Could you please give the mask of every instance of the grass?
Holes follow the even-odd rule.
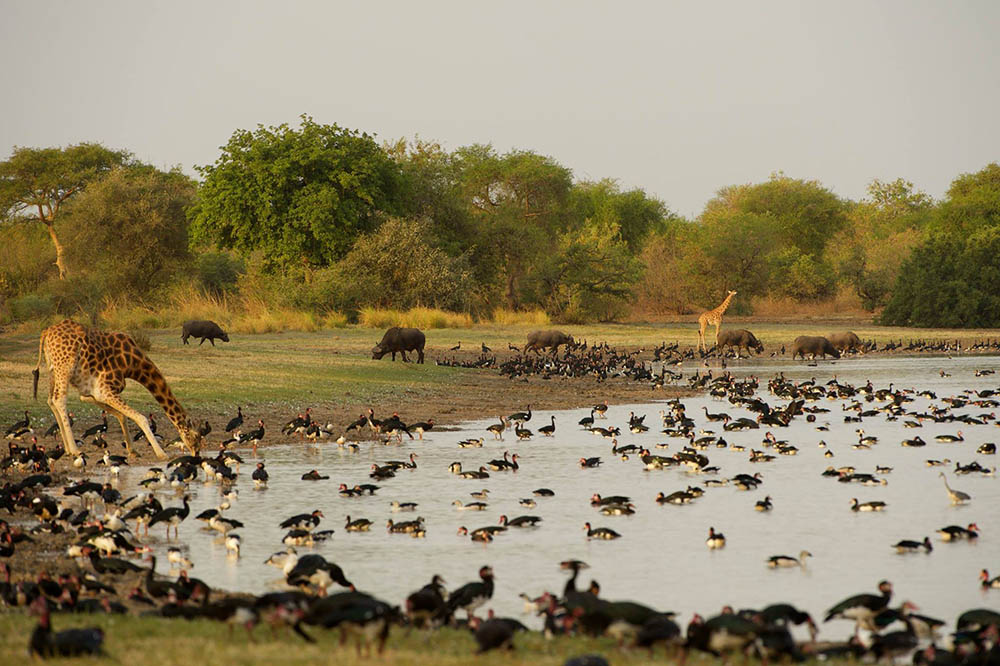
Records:
[[[641,666],[664,663],[664,651],[659,647],[652,659],[647,650],[620,650],[612,640],[577,637],[546,640],[537,632],[516,635],[514,652],[493,652],[473,658],[476,645],[471,635],[465,631],[445,629],[430,634],[393,627],[383,657],[359,656],[350,640],[347,645],[339,645],[339,632],[308,627],[307,632],[318,640],[310,645],[290,632],[281,629],[275,634],[269,629],[258,627],[253,630],[254,644],[249,646],[242,628],[235,628],[230,641],[228,629],[208,620],[191,621],[99,615],[87,616],[57,614],[52,617],[53,630],[58,631],[72,627],[99,626],[105,631],[105,651],[115,662],[124,664],[147,663],[151,654],[157,666],[188,666],[192,664],[253,664],[282,665],[332,663],[348,666],[376,663],[388,666],[427,665],[445,666],[530,664],[540,666],[561,666],[569,657],[586,654],[600,654],[616,665]],[[25,663],[28,638],[35,624],[35,619],[25,614],[0,614],[0,664]],[[719,663],[716,659],[695,652],[688,661],[696,666]],[[51,659],[46,664],[79,663],[79,660]]]
[[[181,346],[179,325],[170,330],[145,330],[152,346],[150,353],[185,406],[194,413],[227,415],[237,404],[299,409],[303,403],[343,405],[365,403],[375,398],[411,400],[430,390],[446,391],[476,371],[434,365],[434,359],[454,355],[448,350],[461,341],[464,349],[477,353],[481,343],[506,352],[508,343],[522,345],[534,325],[501,325],[490,323],[464,328],[433,329],[427,332],[427,362],[423,365],[371,360],[370,349],[380,338],[382,330],[355,326],[327,330],[234,334],[230,343]],[[993,330],[906,329],[881,327],[856,321],[811,321],[791,323],[758,322],[727,317],[725,326],[750,328],[763,341],[767,353],[803,334],[823,335],[850,327],[864,339],[874,338],[880,342],[912,338],[974,341],[997,336]],[[49,415],[43,398],[37,403],[31,402],[31,371],[37,359],[38,339],[36,330],[0,334],[0,424],[11,422],[26,409]],[[579,339],[593,343],[606,340],[610,345],[651,348],[662,341],[697,345],[697,325],[691,321],[660,324],[607,324],[561,327]],[[140,410],[154,409],[152,398],[144,389],[130,382],[123,397]],[[82,405],[71,391],[70,410],[80,410]],[[40,392],[44,395],[48,379],[44,368]]]

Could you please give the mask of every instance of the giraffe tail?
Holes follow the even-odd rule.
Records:
[[[44,350],[45,331],[40,335],[39,346],[39,352],[38,359],[36,363],[36,366],[32,372],[33,380],[33,399],[37,401],[37,392],[40,374],[40,368],[42,361]]]

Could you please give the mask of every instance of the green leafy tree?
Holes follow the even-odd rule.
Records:
[[[650,235],[638,258],[644,267],[642,277],[635,289],[636,304],[641,311],[657,314],[684,314],[692,311],[692,298],[697,296],[699,279],[688,268],[699,264],[691,255],[701,256],[697,246],[699,227],[684,220],[676,219],[667,222],[661,230]]]
[[[934,221],[934,228],[941,231],[956,232],[969,232],[981,227],[1000,225],[1000,164],[992,162],[978,172],[961,175],[953,181]]]
[[[499,156],[491,146],[474,145],[459,149],[454,155],[460,176],[460,191],[476,229],[476,241],[469,254],[470,262],[476,269],[476,279],[481,284],[502,284],[502,296],[508,307],[517,308],[520,304],[520,282],[538,262],[551,252],[561,232],[567,228],[568,219],[567,204],[572,181],[570,171],[550,158],[526,151],[515,151]]]
[[[467,309],[471,288],[468,268],[462,258],[453,258],[431,244],[430,224],[425,221],[389,217],[376,232],[359,237],[350,251],[335,267],[339,278],[334,288],[342,293],[333,299],[335,304],[352,309],[365,306],[407,308],[422,306],[462,310]]]
[[[779,246],[780,231],[776,220],[771,216],[734,210],[718,209],[702,215],[700,231],[694,252],[689,253],[685,270],[696,277],[700,286],[697,302],[706,307],[717,299],[717,295],[729,289],[736,289],[741,296],[732,306],[738,310],[747,308],[751,298],[767,293],[771,278],[772,257]]]
[[[615,180],[605,179],[598,182],[581,182],[574,185],[570,194],[570,205],[572,217],[581,223],[586,220],[596,221],[601,223],[617,225],[622,239],[632,253],[637,254],[641,251],[647,237],[651,232],[664,230],[666,221],[675,217],[661,200],[648,196],[642,189],[634,189],[623,192]]]
[[[111,294],[143,295],[167,282],[178,268],[189,259],[186,211],[195,198],[196,183],[178,170],[163,172],[151,167],[120,168],[88,186],[67,211],[68,260],[76,273],[92,276]]]
[[[303,115],[298,129],[283,125],[235,131],[214,164],[197,168],[203,179],[198,200],[189,213],[194,240],[236,250],[246,257],[258,251],[271,268],[295,266],[326,266],[345,255],[359,235],[376,228],[378,212],[397,210],[400,181],[398,167],[370,135],[332,125],[322,125]]]
[[[32,219],[45,226],[55,250],[55,260],[60,279],[67,277],[64,246],[57,233],[56,226],[62,206],[72,198],[80,194],[88,185],[113,169],[132,163],[131,155],[125,151],[114,151],[95,143],[82,143],[64,148],[36,148],[16,147],[10,158],[0,163],[0,220]]]

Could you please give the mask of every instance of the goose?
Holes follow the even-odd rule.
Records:
[[[542,518],[537,516],[527,515],[519,516],[509,520],[506,515],[500,515],[499,524],[505,527],[518,527],[523,528],[532,527],[536,527],[537,523],[541,522]]]
[[[776,555],[771,557],[766,560],[767,566],[771,568],[785,568],[798,567],[805,568],[806,558],[812,556],[809,551],[801,550],[799,554],[798,558],[785,555]]]
[[[238,406],[238,411],[237,416],[230,420],[227,425],[225,429],[226,432],[231,432],[241,427],[243,423],[244,419],[242,412],[241,407]]]
[[[325,516],[321,510],[317,509],[310,513],[297,514],[290,517],[279,523],[279,527],[286,529],[302,529],[307,531],[311,531],[318,526],[321,521]]]
[[[455,500],[451,503],[456,507],[457,510],[472,510],[481,511],[488,508],[488,504],[479,501],[462,504],[464,503],[460,500]]]
[[[856,624],[856,631],[862,627],[875,632],[872,622],[875,615],[887,608],[892,596],[893,589],[890,582],[882,580],[878,586],[880,595],[868,594],[859,594],[844,600],[831,608],[827,613],[824,622],[837,618],[841,618],[854,620]]]
[[[888,505],[884,502],[880,501],[872,501],[861,503],[855,498],[851,498],[850,502],[851,504],[851,510],[855,512],[875,512],[882,511]]]
[[[393,470],[408,469],[412,470],[418,468],[415,459],[419,455],[411,452],[407,461],[393,460],[387,461],[385,467],[391,467]]]
[[[484,442],[483,438],[477,438],[473,439],[468,439],[460,441],[457,445],[461,448],[481,448]]]
[[[962,431],[958,431],[956,435],[946,434],[937,435],[934,439],[940,442],[947,443],[963,442],[964,440],[962,433]]]
[[[508,425],[507,421],[505,420],[503,416],[498,416],[499,423],[488,426],[486,430],[494,434],[495,439],[502,441],[503,439],[503,432],[507,429]]]
[[[301,480],[315,481],[320,480],[328,480],[330,477],[326,475],[322,475],[315,469],[313,469],[306,473],[301,476]]]
[[[149,528],[160,522],[166,523],[167,535],[168,540],[171,525],[175,531],[175,538],[178,538],[179,524],[187,518],[190,512],[190,508],[189,503],[190,499],[190,495],[184,495],[182,501],[182,507],[169,507],[154,514],[149,521]]]
[[[488,462],[488,467],[494,471],[516,471],[519,469],[518,458],[518,454],[514,454],[508,460],[509,452],[504,450],[503,459],[495,459]]]
[[[768,495],[762,500],[755,503],[755,510],[762,512],[770,511],[773,507],[771,496]]]
[[[533,435],[533,433],[530,429],[524,428],[519,425],[515,425],[515,434],[519,440],[526,440],[530,439]]]
[[[458,475],[460,478],[467,479],[484,479],[489,478],[489,474],[486,470],[486,466],[480,466],[479,471],[467,471],[459,472]]]
[[[225,535],[234,529],[244,527],[243,523],[237,520],[228,519],[220,516],[213,516],[209,521],[209,527]]]
[[[635,513],[634,504],[630,503],[626,504],[611,504],[601,507],[600,512],[604,515],[614,516],[625,515],[632,515]]]
[[[921,447],[926,446],[926,443],[921,437],[917,436],[916,437],[902,440],[901,446],[906,447]]]
[[[525,412],[516,412],[507,417],[507,421],[517,424],[522,424],[530,420],[532,415],[530,403]]]
[[[540,426],[537,431],[546,436],[553,436],[555,429],[555,418],[552,414],[550,425]]]
[[[593,426],[595,410],[591,410],[589,417],[585,417],[579,420],[577,423],[585,429],[589,429]]]
[[[347,515],[345,521],[345,530],[349,532],[354,532],[369,531],[373,521],[363,518],[357,519],[352,521],[350,515]]]
[[[966,527],[954,525],[947,526],[938,530],[937,531],[942,541],[953,541],[965,539],[972,540],[978,537],[979,528],[975,523],[971,523]]]
[[[519,500],[519,505],[529,509],[533,509],[537,506],[537,502],[531,498],[523,498]]]
[[[952,489],[948,484],[946,476],[944,472],[940,472],[939,475],[944,481],[947,491],[953,505],[963,504],[971,500],[971,496],[964,492]]]
[[[241,540],[241,536],[236,534],[231,534],[226,536],[225,545],[227,552],[227,556],[238,559],[240,556]]]
[[[489,489],[483,489],[479,491],[474,491],[469,493],[474,499],[483,500],[488,500]]]
[[[709,550],[722,549],[726,544],[726,539],[723,534],[715,532],[714,527],[710,527],[709,531],[709,535],[705,543]]]
[[[293,568],[286,574],[286,582],[293,586],[304,586],[313,585],[319,588],[320,596],[325,596],[327,587],[334,582],[348,588],[353,592],[355,588],[345,577],[341,567],[316,554],[309,554],[297,559]]]
[[[618,533],[610,528],[602,527],[593,528],[589,522],[585,522],[584,529],[587,533],[587,538],[590,539],[595,538],[605,540],[613,540],[621,537],[621,534]]]
[[[268,473],[266,470],[263,462],[258,462],[254,471],[251,476],[254,483],[254,489],[266,489],[269,477]]]
[[[469,583],[453,591],[448,597],[446,606],[449,614],[463,608],[471,619],[474,615],[474,611],[493,597],[494,589],[494,576],[492,568],[488,566],[482,566],[479,571],[480,581]]]
[[[929,537],[925,537],[923,541],[902,540],[891,546],[900,554],[911,553],[917,552],[920,548],[924,548],[926,553],[930,553],[933,549],[931,542]]]
[[[979,576],[980,581],[983,588],[987,589],[991,588],[1000,589],[1000,576],[990,578],[989,574],[987,569],[982,569]]]
[[[595,468],[602,464],[601,457],[595,457],[585,458],[581,457],[579,461],[579,466],[582,468]]]
[[[864,445],[870,446],[874,445],[878,443],[878,437],[871,435],[865,435],[863,429],[857,429],[856,432],[859,436],[858,443]]]
[[[690,503],[695,497],[690,493],[686,491],[677,491],[665,496],[663,492],[659,492],[654,500],[660,504],[671,504],[678,505]]]
[[[418,432],[418,438],[422,441],[424,432],[428,432],[435,426],[435,420],[431,418],[424,422],[420,422],[414,423],[409,426],[409,430],[414,430]]]
[[[555,495],[554,491],[550,489],[546,488],[538,488],[533,491],[534,496],[547,497],[551,497]]]
[[[411,502],[406,502],[392,501],[390,505],[390,509],[392,512],[411,511],[415,511],[419,503]]]
[[[472,541],[487,543],[492,542],[494,538],[493,535],[492,527],[480,528],[474,530],[470,533],[468,529],[464,526],[460,526],[457,531],[457,536],[464,536],[468,535]],[[500,528],[501,530],[505,530],[507,528]]]
[[[606,413],[609,407],[607,399],[601,403],[594,406],[593,410],[598,416],[602,418],[606,418]]]

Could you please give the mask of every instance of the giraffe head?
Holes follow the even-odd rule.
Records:
[[[201,433],[189,422],[179,425],[178,429],[181,439],[184,444],[192,453],[192,455],[197,455],[201,448],[203,439]]]
[[[727,294],[727,297],[731,297],[736,295],[738,291],[734,290],[729,290]]]

